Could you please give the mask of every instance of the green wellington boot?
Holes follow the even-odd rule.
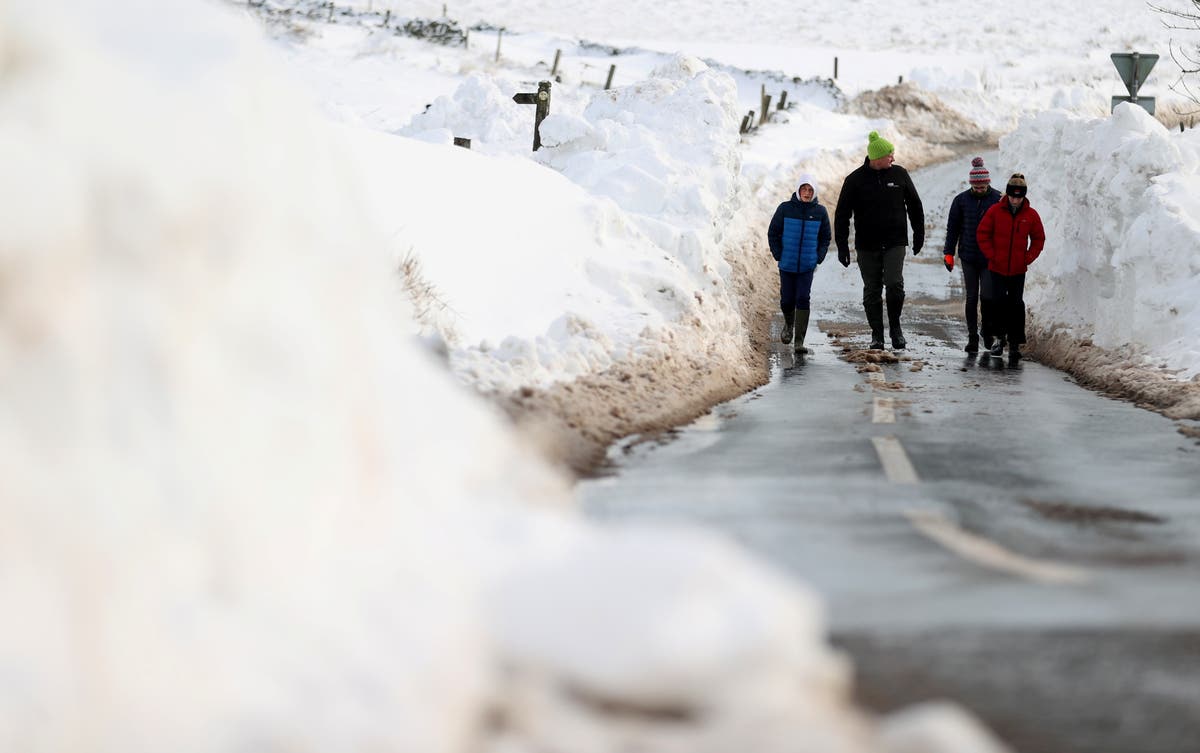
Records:
[[[805,354],[810,352],[805,343],[806,332],[809,322],[810,312],[807,308],[802,310],[796,310],[795,331],[795,339],[794,352],[800,354]]]

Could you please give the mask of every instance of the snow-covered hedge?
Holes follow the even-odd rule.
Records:
[[[1027,174],[1030,201],[1043,218],[1047,234],[1046,250],[1028,274],[1026,302],[1042,325],[1067,325],[1078,338],[1091,338],[1097,346],[1117,348],[1136,343],[1138,349],[1155,362],[1180,370],[1179,377],[1189,378],[1200,371],[1200,303],[1195,294],[1196,279],[1200,279],[1200,131],[1170,132],[1138,106],[1120,105],[1110,118],[1082,119],[1056,110],[1023,119],[1018,129],[1001,141],[1001,162]],[[1008,176],[996,176],[1000,186]]]
[[[714,363],[740,363],[746,336],[725,253],[731,243],[753,231],[739,213],[750,196],[741,177],[736,86],[732,78],[689,56],[676,56],[637,83],[607,91],[555,85],[551,113],[541,125],[542,149],[529,161],[532,108],[511,102],[511,94],[528,86],[478,72],[467,77],[452,96],[439,97],[401,132],[416,139],[447,144],[452,134],[474,137],[473,154],[454,154],[405,139],[374,143],[362,163],[376,167],[378,189],[395,200],[380,209],[380,221],[414,242],[422,267],[454,312],[451,359],[457,372],[474,385],[506,390],[561,381],[601,371],[624,359],[682,352],[705,353]]]

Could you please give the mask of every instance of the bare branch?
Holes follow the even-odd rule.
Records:
[[[1200,105],[1200,93],[1191,86],[1190,77],[1200,74],[1200,45],[1193,44],[1185,45],[1172,38],[1169,42],[1169,49],[1172,60],[1180,71],[1180,76],[1168,88]],[[1200,32],[1200,12],[1196,12],[1165,7],[1147,1],[1146,6],[1158,14],[1187,23],[1171,23],[1162,20],[1163,26],[1169,29],[1187,32]],[[1200,11],[1200,0],[1190,0],[1192,6]]]

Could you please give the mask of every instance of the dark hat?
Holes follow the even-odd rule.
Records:
[[[1024,198],[1027,193],[1027,185],[1024,174],[1018,173],[1014,173],[1009,179],[1005,191],[1006,195],[1018,198]]]

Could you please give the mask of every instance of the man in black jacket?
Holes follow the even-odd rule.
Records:
[[[863,283],[863,305],[872,333],[871,349],[883,349],[883,307],[882,294],[885,287],[889,329],[893,349],[903,349],[907,345],[899,322],[904,301],[903,264],[908,238],[906,219],[913,227],[913,254],[919,253],[924,243],[924,217],[922,203],[907,171],[894,163],[894,146],[872,130],[869,139],[866,162],[845,178],[835,211],[834,232],[839,261],[847,268],[850,263],[849,236],[850,218],[854,217],[855,247]]]

